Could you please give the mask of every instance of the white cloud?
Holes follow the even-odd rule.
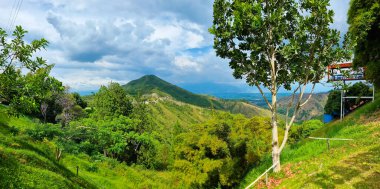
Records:
[[[29,40],[44,37],[50,42],[47,51],[43,51],[37,54],[46,58],[48,63],[55,64],[52,74],[75,90],[92,90],[111,81],[124,83],[147,74],[155,74],[173,83],[191,83],[202,82],[235,83],[244,86],[244,81],[234,79],[227,62],[217,57],[211,47],[213,43],[212,37],[207,30],[212,24],[212,1],[198,0],[148,0],[132,1],[116,0],[112,1],[94,0],[24,0],[15,24],[21,25],[30,33],[25,37]],[[335,10],[336,28],[343,30],[347,29],[346,19],[348,0],[334,0],[331,7]],[[12,9],[13,1],[0,1],[0,27],[5,28]]]
[[[178,56],[174,58],[173,64],[182,71],[189,72],[193,71],[200,72],[202,69],[200,64],[192,60],[188,57],[182,56]]]

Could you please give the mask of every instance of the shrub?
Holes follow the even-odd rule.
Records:
[[[293,144],[301,140],[310,136],[312,132],[320,128],[325,124],[319,120],[309,120],[304,122],[300,125],[295,125],[292,129],[290,133],[289,141],[292,145]]]
[[[57,136],[61,136],[63,133],[59,126],[52,124],[39,124],[33,129],[27,129],[26,133],[35,140],[41,141],[45,138],[51,140],[55,137]]]

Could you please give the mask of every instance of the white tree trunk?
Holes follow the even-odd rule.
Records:
[[[277,114],[276,109],[277,111],[276,102],[276,94],[272,93],[272,117],[271,121],[272,131],[272,161],[273,165],[276,164],[276,165],[274,168],[274,172],[278,172],[281,170],[280,159],[279,143],[278,138],[278,133],[277,118]]]

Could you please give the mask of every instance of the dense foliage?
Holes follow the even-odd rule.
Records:
[[[329,93],[327,102],[324,108],[324,110],[326,114],[330,114],[336,117],[340,117],[341,105],[341,90],[333,90]],[[361,82],[358,82],[353,85],[348,87],[345,93],[345,96],[355,96],[359,97],[368,96],[373,96],[372,91],[369,86]],[[344,111],[347,113],[351,111],[358,106],[362,105],[364,103],[369,101],[369,99],[363,99],[357,98],[355,99],[347,99],[343,100],[344,106]]]
[[[223,113],[204,123],[195,125],[189,131],[179,134],[176,138],[178,144],[175,148],[176,158],[174,164],[175,169],[179,170],[187,175],[186,181],[194,187],[211,188],[220,185],[224,187],[230,187],[239,183],[239,181],[249,169],[253,165],[258,163],[270,150],[270,118],[254,117],[248,120],[242,116],[234,116],[229,114]]]
[[[102,118],[115,116],[116,117],[120,115],[128,116],[131,112],[132,108],[131,100],[129,99],[125,90],[117,83],[110,83],[108,87],[102,86],[99,90],[95,95],[93,101],[93,105],[97,114],[98,115]]]
[[[350,8],[348,14],[348,18],[350,39],[353,43],[354,49],[354,57],[353,62],[356,67],[361,66],[366,67],[366,78],[371,81],[374,81],[379,88],[380,86],[380,54],[379,56],[380,48],[380,2],[377,0],[351,0],[350,4]]]

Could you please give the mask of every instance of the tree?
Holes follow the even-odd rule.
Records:
[[[355,67],[363,66],[367,67],[366,72],[366,78],[374,82],[376,86],[380,87],[380,37],[380,2],[377,0],[351,0],[350,4],[350,8],[348,14],[349,33],[350,39],[354,48],[354,57],[353,62]]]
[[[93,102],[93,105],[98,116],[102,117],[109,116],[113,116],[117,117],[120,115],[128,116],[132,111],[132,104],[130,100],[127,95],[126,91],[117,83],[111,83],[107,86],[109,87],[103,86],[99,89],[98,93],[95,94]]]
[[[84,110],[87,106],[87,103],[82,97],[79,93],[75,92],[73,93],[72,94],[75,99],[76,103],[76,104],[83,108]]]
[[[341,91],[339,90],[333,90],[329,92],[328,99],[324,108],[324,112],[327,114],[331,114],[331,115],[339,117],[340,116],[341,106]]]
[[[272,135],[272,156],[273,164],[277,164],[274,169],[275,173],[280,171],[280,155],[286,143],[290,129],[300,108],[307,103],[311,96],[315,85],[323,76],[327,65],[339,60],[346,53],[338,46],[339,38],[339,32],[328,27],[333,21],[333,11],[326,8],[330,5],[328,0],[302,0],[298,1],[292,0],[215,0],[213,13],[214,17],[213,25],[210,31],[214,36],[214,47],[218,56],[230,60],[229,64],[233,71],[234,77],[240,79],[244,78],[249,85],[257,87],[272,113],[271,117]],[[292,100],[288,103],[284,139],[279,147],[279,142],[277,120],[277,92],[282,87],[293,92]],[[301,101],[307,85],[312,84],[311,92],[305,101]],[[272,95],[271,102],[266,98],[262,87],[267,88]],[[294,113],[290,116],[289,111],[292,107]],[[299,93],[298,98],[295,100],[295,93]]]
[[[346,96],[356,96],[359,98],[353,99],[345,99],[343,103],[343,107],[345,112],[348,112],[353,110],[351,109],[357,107],[367,102],[371,100],[369,99],[362,99],[359,97],[368,96],[372,96],[372,92],[369,87],[369,86],[361,82],[358,82],[351,86],[345,85],[347,86],[341,86],[341,87],[345,92]],[[331,114],[334,116],[339,117],[341,112],[341,90],[333,90],[329,93],[327,102],[324,108],[326,114]]]
[[[82,108],[78,105],[76,104],[76,100],[74,96],[72,94],[68,93],[68,88],[66,88],[66,92],[62,93],[56,100],[56,103],[60,106],[62,110],[60,114],[58,115],[56,119],[60,121],[62,125],[62,128],[68,125],[70,122],[71,121],[79,117],[83,116],[84,112]]]
[[[11,37],[8,38],[7,33],[0,27],[0,98],[6,103],[10,105],[12,110],[16,113],[21,113],[33,115],[40,115],[41,112],[45,120],[50,118],[49,112],[51,111],[50,104],[45,102],[50,98],[53,93],[62,91],[62,83],[49,75],[53,65],[47,65],[45,60],[41,57],[35,57],[34,53],[47,47],[48,43],[44,38],[38,40],[34,40],[29,44],[23,40],[23,39],[27,33],[21,26],[17,26]],[[28,71],[26,74],[22,74],[22,72]]]

